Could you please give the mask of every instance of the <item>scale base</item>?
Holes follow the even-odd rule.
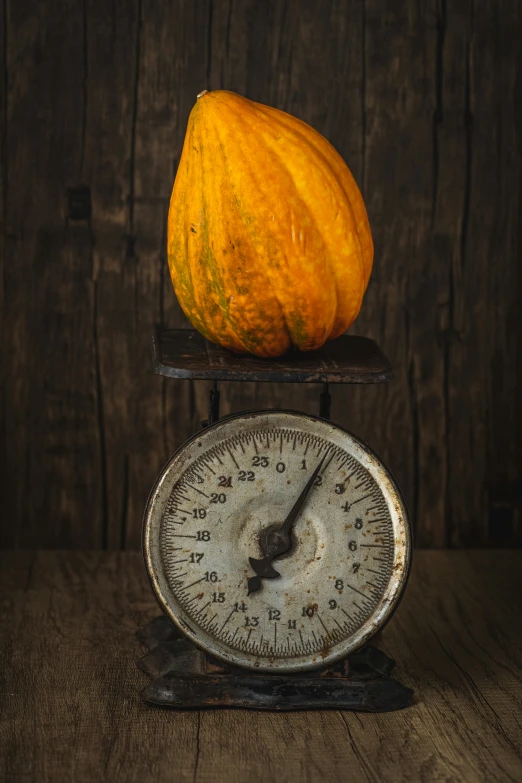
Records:
[[[333,665],[316,671],[285,674],[256,673],[226,665],[203,652],[191,642],[164,616],[160,616],[138,631],[136,636],[148,651],[136,664],[152,681],[142,692],[143,699],[148,703],[177,709],[240,708],[277,711],[319,709],[339,709],[372,712],[385,712],[400,709],[412,703],[413,691],[390,677],[395,662],[375,647],[369,646]]]

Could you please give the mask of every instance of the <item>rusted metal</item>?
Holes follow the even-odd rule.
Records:
[[[411,553],[411,537],[406,509],[392,477],[368,447],[334,424],[305,414],[286,411],[261,411],[231,416],[195,435],[170,459],[151,494],[145,515],[144,554],[151,585],[165,614],[196,644],[226,663],[261,671],[278,673],[319,668],[366,646],[393,613],[405,586]],[[308,495],[291,531],[292,546],[276,554],[274,579],[263,569],[254,570],[264,584],[250,590],[253,564],[274,553],[265,551],[265,538],[277,532],[324,455],[319,484]],[[259,465],[251,471],[251,481],[246,480],[249,467]],[[263,445],[256,455],[254,443]]]
[[[320,408],[319,415],[322,419],[330,420],[331,416],[331,396],[329,392],[329,384],[325,383],[322,391],[320,395]]]
[[[204,428],[213,424],[220,420],[220,393],[217,387],[217,381],[214,380],[212,388],[209,393],[209,410],[208,419],[201,422],[201,426]]]
[[[167,330],[157,327],[153,336],[153,359],[155,372],[164,376],[183,379],[304,383],[379,383],[391,380],[394,376],[391,364],[374,341],[364,337],[345,335],[326,343],[320,350],[305,353],[293,351],[278,359],[265,359],[234,354],[207,341],[197,331],[175,329]]]
[[[341,709],[371,712],[384,712],[404,708],[412,702],[414,692],[389,676],[395,662],[375,647],[367,647],[350,657],[318,671],[304,672],[294,675],[266,675],[243,671],[215,660],[194,646],[164,617],[159,617],[136,635],[149,650],[138,662],[138,667],[152,680],[141,693],[147,703],[179,709],[206,708],[232,708],[261,709],[279,711],[313,709]]]
[[[148,568],[152,586],[169,617],[162,615],[136,634],[148,651],[137,663],[151,681],[141,694],[148,703],[179,709],[229,707],[274,710],[325,709],[331,708],[378,712],[400,709],[412,703],[413,691],[390,677],[395,662],[368,642],[374,641],[399,599],[409,571],[409,527],[399,521],[407,518],[400,494],[392,479],[365,445],[359,442],[360,457],[387,495],[393,496],[393,503],[388,508],[393,524],[396,552],[391,582],[393,590],[351,646],[335,653],[333,641],[327,639],[314,657],[294,665],[284,660],[279,668],[276,658],[251,663],[247,655],[225,652],[210,638],[203,638],[159,596],[157,580],[161,571],[157,562]],[[325,425],[330,418],[331,399],[328,383],[375,383],[389,381],[393,376],[391,365],[374,342],[361,337],[343,336],[325,345],[321,350],[304,354],[294,351],[279,359],[267,360],[235,355],[208,342],[193,330],[164,330],[157,328],[153,340],[154,371],[167,377],[214,380],[210,395],[208,421],[202,423],[205,428],[219,421],[219,394],[216,381],[265,381],[289,383],[323,383],[319,413]],[[277,558],[291,557],[299,541],[292,530],[288,554],[277,552]],[[168,475],[171,464],[180,458],[175,454],[153,490],[153,497]],[[191,451],[193,445],[202,446],[200,434],[190,439],[181,451]],[[144,551],[147,561],[151,558],[151,542],[145,533]],[[188,466],[197,453],[184,453],[180,461]],[[249,417],[277,413],[273,411],[243,415]],[[226,563],[225,552],[220,552],[220,564]],[[265,536],[279,525],[264,528]],[[253,544],[260,538],[251,531]],[[295,620],[287,624],[295,629]],[[241,533],[236,540],[241,546]],[[267,554],[261,545],[260,554]]]

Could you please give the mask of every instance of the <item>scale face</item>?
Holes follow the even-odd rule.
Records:
[[[408,576],[411,551],[410,527],[402,496],[387,470],[367,446],[334,423],[297,412],[263,411],[228,417],[193,436],[168,462],[152,491],[145,514],[144,551],[149,578],[157,598],[166,615],[200,648],[235,667],[282,673],[323,667],[362,647],[389,619],[399,600]]]

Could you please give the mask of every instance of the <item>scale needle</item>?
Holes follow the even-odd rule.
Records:
[[[292,527],[324,463],[326,457],[326,453],[310,477],[286,518],[279,528],[267,534],[261,544],[264,556],[262,559],[249,558],[249,562],[256,575],[248,579],[248,595],[259,590],[262,586],[262,578],[275,578],[281,575],[273,568],[272,561],[288,551],[291,546],[291,533]]]

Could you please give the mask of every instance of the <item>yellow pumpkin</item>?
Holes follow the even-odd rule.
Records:
[[[171,197],[168,221],[168,261],[174,289],[182,308],[194,327],[208,339],[233,351],[271,358],[285,353],[292,345],[302,351],[314,350],[344,332],[356,319],[369,278],[373,259],[373,244],[364,202],[352,174],[339,154],[322,135],[295,117],[227,91],[201,92],[190,114],[184,145]]]

